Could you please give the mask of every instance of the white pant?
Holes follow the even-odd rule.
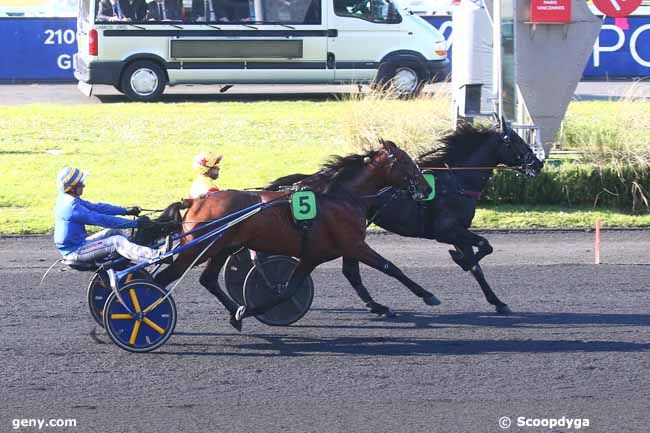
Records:
[[[99,232],[87,237],[84,245],[75,251],[65,256],[65,259],[84,262],[93,262],[103,259],[116,252],[121,256],[126,258],[133,262],[142,262],[159,257],[159,252],[153,249],[135,244],[129,241],[121,230],[117,229],[108,229]]]

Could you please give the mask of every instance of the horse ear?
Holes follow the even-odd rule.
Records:
[[[509,125],[505,117],[503,116],[501,117],[500,126],[500,130],[506,135],[511,135],[512,130]]]
[[[380,138],[380,142],[384,148],[389,154],[394,154],[397,149],[397,147],[395,143],[391,141],[387,141]]]

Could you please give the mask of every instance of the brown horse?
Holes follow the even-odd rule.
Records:
[[[431,189],[412,159],[392,142],[381,141],[381,148],[363,154],[332,158],[315,176],[325,178],[329,186],[321,193],[317,194],[318,214],[308,230],[302,231],[292,218],[287,192],[267,192],[221,191],[201,200],[195,200],[184,217],[183,229],[187,231],[255,204],[282,201],[280,205],[267,208],[230,228],[208,248],[207,244],[198,245],[179,254],[174,263],[156,276],[156,282],[164,287],[177,279],[193,264],[209,261],[200,278],[201,284],[217,297],[230,313],[230,323],[240,331],[243,317],[260,314],[291,298],[307,276],[320,264],[341,257],[357,260],[399,280],[428,305],[440,304],[437,298],[404,275],[396,266],[369,247],[365,241],[367,211],[364,196],[373,195],[386,186],[408,189],[414,199],[422,199],[430,194]],[[282,294],[266,304],[251,308],[238,305],[223,292],[218,283],[218,275],[228,256],[241,246],[266,253],[297,257],[299,261]],[[184,244],[201,235],[200,231],[183,239]],[[206,248],[205,253],[197,260],[198,255]]]

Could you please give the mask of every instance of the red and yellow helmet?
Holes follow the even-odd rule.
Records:
[[[194,157],[193,162],[193,166],[195,171],[199,174],[206,174],[211,168],[218,167],[223,157],[222,155],[217,155],[207,152],[201,152]]]

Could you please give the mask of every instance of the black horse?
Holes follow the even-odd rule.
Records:
[[[458,128],[441,139],[441,146],[420,156],[416,162],[425,173],[428,169],[434,172],[436,187],[436,198],[431,201],[415,201],[407,192],[390,189],[375,197],[370,197],[367,216],[368,220],[388,231],[404,236],[432,239],[455,246],[455,250],[450,250],[451,258],[465,271],[470,271],[479,284],[488,302],[493,305],[498,313],[507,314],[511,312],[508,306],[497,297],[485,279],[479,261],[494,250],[485,238],[469,231],[481,192],[492,175],[494,167],[500,164],[513,168],[530,177],[537,176],[544,165],[521,137],[504,124],[503,130],[497,128],[475,127],[469,124],[460,124]],[[344,257],[342,272],[371,312],[383,315],[392,315],[389,308],[374,301],[361,280],[358,261]],[[315,190],[323,187],[317,183],[319,176],[296,174],[279,178],[266,188],[274,190],[295,184],[311,186]]]
[[[184,202],[175,202],[165,208],[156,219],[152,220],[146,217],[146,222],[142,223],[140,228],[136,230],[133,239],[136,244],[149,246],[169,235],[179,232],[182,222],[181,210],[187,208],[188,204]]]

